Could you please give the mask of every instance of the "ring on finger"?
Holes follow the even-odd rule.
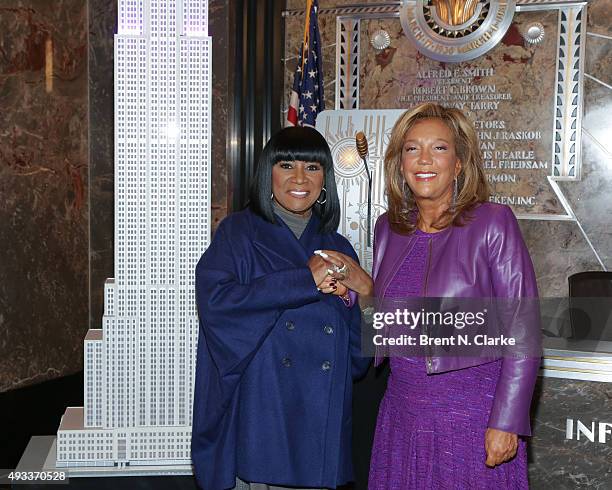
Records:
[[[344,275],[348,272],[348,268],[346,264],[344,264],[340,267],[336,266],[334,266],[334,271],[339,274]]]

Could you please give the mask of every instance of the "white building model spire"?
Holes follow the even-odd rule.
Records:
[[[189,465],[195,358],[198,328],[194,289],[195,265],[210,241],[209,210],[211,40],[208,36],[208,0],[119,0],[118,33],[115,37],[114,67],[115,83],[115,275],[105,283],[105,309],[102,330],[89,330],[85,339],[85,407],[68,407],[62,418],[57,437],[57,467],[80,467],[80,472],[70,471],[71,476],[94,474],[92,467]]]

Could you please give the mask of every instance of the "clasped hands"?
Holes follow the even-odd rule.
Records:
[[[371,296],[373,291],[373,285],[372,280],[368,274],[361,268],[357,262],[350,257],[340,252],[329,250],[316,251],[307,263],[312,273],[314,281],[320,291],[329,295],[329,293],[340,296],[345,296],[350,288],[361,296]]]

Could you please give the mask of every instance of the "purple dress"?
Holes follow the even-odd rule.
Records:
[[[369,474],[369,490],[471,489],[528,489],[526,443],[521,438],[515,459],[491,469],[485,465],[486,455],[484,446],[485,434],[501,365],[501,361],[444,373],[427,375],[424,358],[390,358],[391,372],[385,394],[379,409]],[[388,299],[422,295],[427,259],[429,240],[436,240],[436,235],[416,230],[417,242],[392,280],[385,294]]]

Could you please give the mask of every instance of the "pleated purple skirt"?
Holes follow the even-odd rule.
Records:
[[[426,375],[425,359],[392,358],[390,376],[386,393],[380,406],[371,460],[368,490],[475,489],[528,489],[526,443],[520,439],[516,458],[494,468],[486,467],[485,434],[501,365],[501,361],[441,374]]]

